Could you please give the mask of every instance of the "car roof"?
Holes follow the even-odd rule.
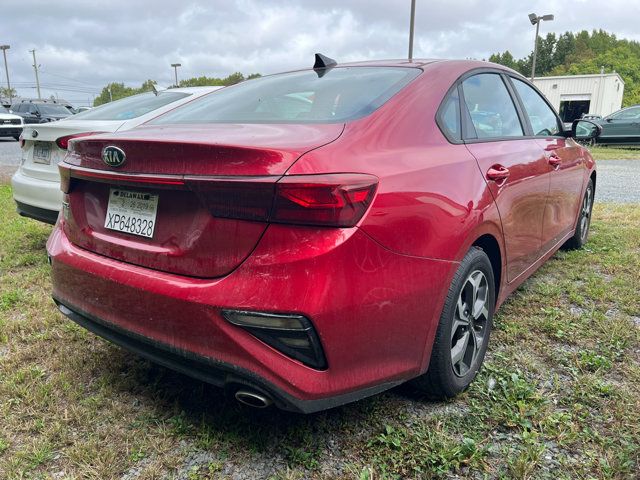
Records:
[[[426,71],[435,66],[441,67],[445,65],[460,72],[482,68],[499,69],[517,76],[524,78],[521,74],[514,70],[499,64],[485,61],[467,59],[463,60],[455,59],[414,59],[410,60],[406,59],[387,59],[338,63],[334,68],[347,67],[394,67],[421,68]],[[313,70],[313,67],[309,67],[288,71],[275,73],[275,75],[282,73],[291,73],[309,70]]]

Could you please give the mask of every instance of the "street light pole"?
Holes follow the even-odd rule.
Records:
[[[414,32],[415,14],[415,10],[416,0],[411,0],[411,7],[410,22],[409,43],[408,58],[410,62],[413,58],[413,50]]]
[[[174,68],[175,80],[175,87],[178,87],[178,81],[177,72],[177,68],[181,66],[181,64],[179,63],[174,63],[170,65]]]
[[[534,13],[528,15],[531,24],[536,26],[536,30],[534,44],[534,50],[532,62],[531,81],[533,82],[535,76],[535,72],[537,56],[538,46],[539,27],[541,21],[550,21],[554,20],[554,15],[550,14],[539,16]]]
[[[0,45],[0,49],[3,51],[4,61],[8,91],[9,99],[10,103],[14,103],[12,101],[12,94],[9,76],[9,73],[7,63],[6,50],[10,49],[10,45]]]
[[[30,51],[32,53],[33,57],[34,64],[33,65],[35,71],[36,83],[38,98],[39,99],[41,99],[41,94],[40,87],[38,70],[38,66],[36,60],[35,49],[34,49]]]

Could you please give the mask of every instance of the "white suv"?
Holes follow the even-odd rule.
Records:
[[[194,87],[169,89],[158,92],[149,92],[114,101],[56,122],[42,124],[24,125],[21,165],[12,178],[13,197],[16,202],[18,214],[52,224],[56,222],[62,201],[58,163],[65,156],[68,143],[72,138],[94,134],[127,130],[140,125],[176,107],[223,87]]]
[[[23,120],[20,116],[9,113],[9,110],[0,105],[0,137],[12,137],[17,141],[23,130]]]

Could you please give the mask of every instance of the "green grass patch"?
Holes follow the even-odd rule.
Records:
[[[485,366],[467,393],[448,403],[429,403],[404,387],[349,405],[306,417],[278,411],[249,411],[228,398],[218,389],[149,363],[92,335],[61,316],[53,305],[45,245],[51,227],[15,215],[9,186],[0,187],[0,299],[0,478],[160,478],[217,479],[236,474],[251,478],[302,479],[358,478],[363,479],[433,478],[632,479],[640,469],[640,325],[640,208],[636,206],[595,205],[591,239],[584,250],[557,253],[503,305],[498,313]]]
[[[596,161],[601,160],[640,160],[640,147],[635,147],[631,146],[627,147],[601,146],[596,146],[589,148],[589,150]]]

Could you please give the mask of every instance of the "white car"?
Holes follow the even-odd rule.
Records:
[[[64,157],[69,140],[75,137],[93,134],[128,130],[140,125],[176,107],[223,87],[194,87],[192,88],[179,88],[145,93],[114,101],[56,122],[41,124],[25,124],[22,136],[22,157],[20,167],[12,178],[13,197],[17,205],[18,214],[52,224],[56,222],[62,201],[58,163]]]
[[[9,110],[0,105],[0,137],[12,137],[17,141],[23,130],[23,120],[20,116],[9,113]]]

